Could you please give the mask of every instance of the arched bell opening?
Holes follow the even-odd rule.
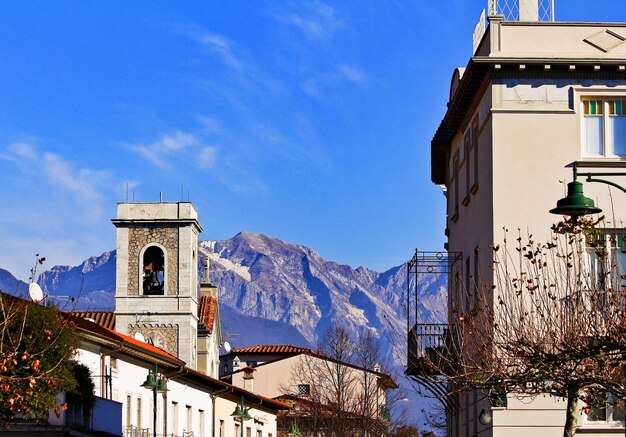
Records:
[[[143,276],[142,280],[143,286],[143,295],[164,295],[165,281],[165,256],[163,250],[157,246],[150,246],[145,251],[143,255]]]

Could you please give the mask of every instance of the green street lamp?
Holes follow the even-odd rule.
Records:
[[[157,425],[157,393],[164,393],[168,391],[166,383],[166,379],[164,375],[158,373],[158,366],[155,362],[155,367],[154,371],[150,370],[146,380],[141,386],[142,387],[149,390],[152,390],[153,394],[153,437],[156,437],[157,433],[156,429]]]
[[[294,420],[291,427],[289,432],[287,434],[288,436],[293,437],[298,437],[302,436],[302,434],[299,429],[297,425],[295,418]]]
[[[586,182],[596,182],[606,184],[614,187],[626,193],[625,188],[609,180],[596,178],[599,176],[626,176],[626,172],[579,172],[577,163],[573,164],[573,181],[568,184],[568,193],[566,197],[557,201],[557,207],[550,210],[550,213],[575,217],[589,214],[600,213],[602,210],[596,207],[593,200],[584,196],[583,191],[582,183],[576,180],[578,176],[586,177]]]
[[[249,414],[249,409],[245,407],[244,399],[242,395],[240,403],[236,405],[234,412],[230,415],[233,417],[238,417],[240,420],[240,433],[241,437],[245,436],[244,435],[244,422],[252,418]]]

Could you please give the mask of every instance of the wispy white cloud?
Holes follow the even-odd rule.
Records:
[[[337,67],[337,69],[340,75],[345,79],[349,81],[354,83],[359,84],[367,82],[368,78],[366,74],[362,70],[352,67],[345,65],[341,65]]]
[[[278,12],[273,15],[278,20],[291,25],[297,28],[306,36],[311,39],[327,39],[339,28],[345,25],[337,16],[333,8],[319,1],[315,1],[308,3],[298,3],[301,9],[288,12]]]
[[[21,158],[25,158],[29,160],[33,160],[37,158],[37,154],[33,146],[25,142],[16,142],[11,144],[7,147],[8,151],[16,156]]]
[[[105,170],[96,170],[86,167],[81,167],[75,162],[55,153],[45,151],[41,153],[36,145],[26,142],[16,142],[8,145],[3,156],[7,159],[17,164],[24,173],[50,189],[58,190],[73,195],[82,202],[100,199],[100,191],[111,181],[111,173]]]
[[[217,151],[215,147],[211,146],[208,146],[201,148],[197,155],[197,159],[196,164],[199,168],[204,169],[212,168],[215,164],[217,156]]]
[[[51,184],[55,187],[75,195],[82,201],[97,199],[101,197],[100,190],[110,178],[110,174],[106,171],[100,171],[87,168],[79,168],[73,163],[56,154],[47,152],[43,156],[41,164],[43,172]]]
[[[225,64],[235,69],[240,69],[242,66],[242,62],[237,55],[235,55],[233,47],[233,42],[221,35],[205,31],[204,32],[195,34],[193,37],[205,47],[220,57]]]
[[[213,134],[218,134],[223,132],[223,126],[222,122],[218,119],[214,117],[204,116],[198,116],[197,119],[201,125],[201,130],[206,133]]]
[[[368,74],[357,68],[343,64],[335,67],[332,71],[315,75],[311,75],[305,78],[300,85],[301,90],[308,95],[317,99],[323,99],[327,97],[331,91],[346,83],[357,85],[365,85],[369,80]]]
[[[10,253],[0,254],[0,266],[9,269],[22,277],[27,271],[26,266],[33,261],[35,252],[43,253],[54,263],[59,264],[76,262],[94,251],[108,246],[103,235],[109,236],[108,214],[114,193],[117,188],[112,172],[106,169],[95,169],[80,163],[76,157],[67,157],[42,146],[38,140],[23,140],[0,147],[0,154],[5,162],[2,182],[8,189],[5,193],[5,201],[0,207],[0,240],[12,249]]]
[[[148,161],[156,166],[164,169],[171,168],[171,162],[167,159],[181,153],[186,149],[197,144],[197,138],[193,135],[178,130],[171,134],[165,134],[157,141],[147,144],[129,144],[130,149],[144,158]]]
[[[168,28],[175,33],[184,36],[193,40],[200,44],[204,49],[220,58],[223,63],[232,69],[239,70],[243,68],[246,64],[243,58],[244,56],[240,51],[236,43],[225,36],[206,29],[193,23],[169,23]]]
[[[185,132],[179,130],[163,135],[156,141],[146,144],[142,143],[138,144],[125,144],[129,149],[142,157],[155,166],[164,170],[179,170],[184,166],[192,165],[200,169],[205,169],[212,168],[217,161],[218,155],[218,147],[214,145],[207,145],[201,137],[208,132],[203,127],[193,133]],[[204,116],[204,126],[209,125],[213,128],[217,128],[217,121]]]

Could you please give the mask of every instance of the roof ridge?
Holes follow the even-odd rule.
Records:
[[[247,352],[251,352],[255,351],[262,352],[281,352],[285,353],[292,352],[296,352],[313,351],[311,348],[303,346],[297,346],[290,344],[262,344],[258,345],[247,346],[239,348],[234,348],[230,353]]]

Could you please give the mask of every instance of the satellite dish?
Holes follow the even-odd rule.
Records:
[[[144,336],[141,332],[137,331],[134,335],[134,339],[145,343],[145,338]]]
[[[38,303],[43,300],[44,296],[43,292],[40,286],[35,282],[31,282],[29,285],[29,295],[32,301],[36,303]]]
[[[229,354],[232,348],[229,342],[227,341],[225,341],[223,346],[224,346],[225,351]]]

